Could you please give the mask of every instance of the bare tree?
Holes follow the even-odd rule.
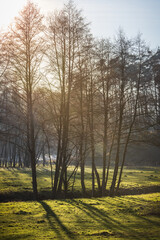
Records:
[[[120,30],[117,41],[116,40],[115,51],[115,71],[117,71],[116,78],[116,96],[118,103],[117,107],[118,107],[117,111],[118,115],[118,124],[116,146],[116,150],[115,163],[113,176],[111,185],[110,190],[110,195],[113,196],[114,194],[117,177],[119,164],[120,156],[120,148],[122,137],[122,129],[124,118],[124,112],[126,103],[125,94],[127,87],[128,74],[127,69],[129,62],[130,41],[126,39],[126,38],[121,30]]]
[[[74,77],[77,70],[77,66],[79,51],[79,45],[81,40],[83,40],[84,34],[86,30],[87,25],[85,24],[80,12],[75,7],[71,0],[60,12],[56,13],[49,18],[49,26],[47,36],[49,40],[49,46],[47,54],[49,61],[49,70],[51,75],[57,79],[58,84],[55,84],[60,92],[60,98],[59,108],[57,113],[59,118],[57,132],[58,139],[57,154],[56,167],[54,181],[54,195],[62,190],[62,184],[64,185],[65,195],[67,192],[68,187],[67,174],[67,167],[71,157],[70,152],[73,147],[71,139],[71,107],[72,91],[74,84],[75,79]]]
[[[37,192],[36,167],[36,157],[35,134],[34,104],[33,93],[36,86],[40,79],[39,70],[42,59],[43,42],[42,37],[42,33],[43,29],[42,20],[43,18],[38,9],[32,2],[28,1],[26,6],[24,8],[20,13],[19,17],[15,17],[15,24],[11,27],[10,44],[10,53],[12,54],[11,69],[11,73],[14,77],[14,78],[19,90],[19,95],[23,101],[23,107],[25,110],[26,124],[26,128],[27,150],[30,156],[31,165],[32,169],[32,182],[34,195],[37,200],[38,195]]]
[[[138,109],[139,96],[140,92],[140,87],[142,83],[143,69],[144,62],[146,61],[147,52],[148,50],[141,38],[141,35],[137,35],[136,41],[134,45],[135,50],[136,51],[132,50],[133,58],[133,60],[128,68],[131,74],[132,73],[133,73],[131,77],[130,81],[128,81],[128,90],[129,90],[128,94],[127,105],[128,119],[125,123],[127,127],[127,132],[125,141],[124,146],[122,160],[119,176],[119,177],[117,185],[116,192],[118,192],[122,176],[123,169],[125,161],[128,146],[132,132],[137,115]]]

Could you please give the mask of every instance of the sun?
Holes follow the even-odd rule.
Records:
[[[0,29],[4,29],[13,21],[14,17],[18,15],[19,11],[22,9],[25,4],[26,4],[27,0],[0,0]]]

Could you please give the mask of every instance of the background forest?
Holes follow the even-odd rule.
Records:
[[[111,197],[118,192],[125,163],[133,165],[132,158],[126,162],[127,149],[134,149],[133,153],[135,156],[137,147],[148,144],[157,148],[157,155],[160,144],[160,49],[153,51],[146,45],[139,33],[134,39],[128,39],[124,32],[120,29],[113,42],[109,39],[95,39],[91,32],[88,24],[72,1],[64,5],[63,9],[50,14],[46,17],[42,16],[38,7],[33,3],[29,1],[6,32],[0,32],[0,167],[32,167],[32,181],[34,196],[38,199],[36,168],[38,164],[49,165],[51,172],[51,178],[52,194],[54,198],[63,193],[66,197],[71,181],[76,181],[77,170],[80,169],[81,188],[84,197],[86,193],[85,172],[87,165],[92,166],[91,183],[92,197],[97,190],[101,196],[105,195],[109,174],[113,174],[109,193]],[[150,159],[146,164],[153,165],[160,165],[160,159],[155,160]],[[138,164],[143,165],[147,162],[142,158]],[[99,173],[97,166],[102,166],[102,174]],[[110,167],[115,169],[111,172]]]

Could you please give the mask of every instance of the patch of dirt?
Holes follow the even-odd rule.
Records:
[[[20,215],[24,215],[33,214],[31,212],[27,212],[27,211],[20,210],[20,211],[15,213],[15,214]]]
[[[28,201],[35,200],[33,192],[29,191],[24,191],[22,192],[14,192],[0,193],[0,202],[19,201]],[[91,191],[87,192],[85,196],[84,197],[80,191],[78,191],[73,193],[69,191],[66,197],[63,193],[55,198],[55,197],[52,196],[52,192],[48,190],[45,191],[40,191],[38,195],[39,196],[39,200],[58,199],[64,199],[83,198],[90,198],[91,196]],[[120,188],[117,194],[116,193],[117,196],[132,195],[138,195],[142,194],[155,193],[160,192],[160,185],[156,185],[158,186],[153,186],[137,188],[129,188],[131,189]],[[101,193],[97,192],[95,193],[95,197],[101,197]],[[106,191],[106,192],[105,196],[109,196],[109,191]]]
[[[160,192],[160,186],[158,185],[154,186],[143,187],[137,188],[139,187],[127,189],[123,188],[120,188],[117,194],[118,196],[123,195],[137,195],[144,194],[153,193]]]
[[[116,235],[114,233],[107,231],[102,231],[98,232],[86,234],[86,236],[111,236]]]

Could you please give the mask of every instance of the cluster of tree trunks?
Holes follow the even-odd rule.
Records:
[[[44,17],[40,14],[40,10],[29,0],[26,5],[10,28],[9,32],[1,33],[0,40],[0,151],[0,166],[7,166],[32,167],[32,181],[34,196],[38,199],[36,167],[41,156],[45,167],[47,154],[51,170],[51,183],[53,198],[64,192],[65,196],[72,186],[73,191],[78,168],[80,168],[82,193],[86,195],[85,174],[85,164],[87,158],[91,159],[92,197],[97,190],[101,196],[105,196],[109,175],[111,175],[110,196],[114,196],[120,186],[128,146],[131,141],[147,141],[160,146],[159,136],[160,124],[160,49],[155,53],[151,52],[139,35],[134,39],[128,39],[121,29],[113,42],[107,39],[95,40],[90,32],[89,26],[85,21],[81,13],[74,5],[72,1],[65,5],[62,10],[52,14],[44,21]],[[102,177],[99,172],[95,161],[97,152],[101,152],[102,164]],[[110,170],[111,162],[115,164],[113,174]],[[73,171],[68,171],[69,165],[74,165]],[[52,155],[56,155],[54,168]]]

